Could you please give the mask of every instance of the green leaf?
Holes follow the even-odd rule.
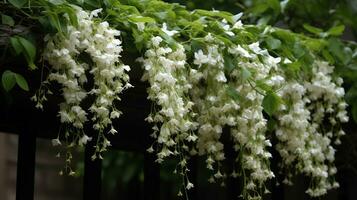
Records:
[[[17,85],[22,89],[26,91],[29,91],[29,87],[27,82],[25,78],[21,75],[16,73],[13,73],[16,80]]]
[[[306,50],[307,51],[303,46],[301,43],[297,42],[296,41],[293,47],[293,52],[296,58],[299,58],[306,54]]]
[[[327,31],[328,35],[333,36],[338,36],[342,35],[345,29],[345,26],[343,25],[339,25],[331,28]]]
[[[24,38],[20,37],[17,38],[19,38],[19,42],[20,42],[24,49],[26,54],[27,54],[33,61],[36,55],[36,49],[35,44],[34,46],[31,42]]]
[[[203,49],[204,45],[201,41],[196,40],[192,40],[191,42],[192,52],[196,52],[200,50],[201,49]]]
[[[278,39],[276,39],[272,37],[268,37],[266,40],[266,42],[270,50],[271,48],[271,50],[278,49],[281,45],[281,41]]]
[[[29,0],[8,0],[9,2],[10,3],[14,6],[18,8],[20,8],[24,6],[28,1]]]
[[[318,35],[323,32],[323,30],[319,28],[311,26],[312,25],[307,24],[303,24],[304,29],[310,32],[311,33]]]
[[[277,29],[279,30],[275,30],[272,34],[280,39],[280,40],[289,45],[294,45],[295,41],[296,40],[294,36],[290,31],[281,29]]]
[[[263,107],[265,112],[270,116],[272,116],[278,109],[281,102],[280,96],[279,98],[274,92],[268,92],[264,98],[262,104]]]
[[[135,16],[131,16],[130,18],[129,16],[129,21],[134,22],[134,23],[141,22],[154,23],[155,21],[153,18],[149,17]]]
[[[224,52],[224,64],[225,68],[229,73],[235,68],[234,61],[233,57],[229,54],[226,52]]]
[[[347,54],[346,53],[344,50],[345,49],[343,43],[339,40],[336,38],[331,38],[327,41],[329,42],[328,47],[329,50],[331,54],[332,55],[336,58],[342,63],[345,65],[349,63],[352,58]]]
[[[318,52],[325,48],[327,45],[327,41],[326,41],[323,39],[313,39],[311,38],[304,41],[304,45],[306,45],[306,47],[312,51],[314,51]]]
[[[226,19],[229,23],[233,23],[234,22],[232,17],[231,13],[230,13],[223,11],[210,11],[199,9],[195,9],[197,10],[193,11],[200,15],[212,17],[217,17]]]
[[[2,83],[3,87],[5,90],[5,91],[9,92],[15,85],[16,84],[16,80],[13,72],[9,70],[5,70],[7,71],[3,72],[2,77]]]
[[[48,0],[49,2],[53,4],[58,6],[59,5],[63,4],[66,2],[63,0]]]
[[[31,42],[24,38],[20,37],[18,37],[18,39],[23,48],[24,52],[24,55],[27,61],[30,68],[31,69],[33,70],[36,69],[36,65],[35,67],[34,63],[36,55],[36,47]]]
[[[277,122],[274,118],[270,118],[267,123],[268,132],[269,131],[274,131],[276,127],[277,123]]]
[[[331,64],[334,64],[335,62],[335,60],[331,54],[330,54],[328,50],[324,49],[323,51],[322,49],[322,54],[325,59]]]
[[[59,19],[57,14],[55,13],[53,14],[49,14],[49,20],[52,27],[56,27],[54,28],[60,33],[62,33],[62,27]]]
[[[21,52],[22,54],[23,48],[21,44],[18,39],[18,37],[11,37],[10,40],[11,45],[15,51],[16,55],[19,55]]]
[[[271,86],[267,85],[264,81],[260,80],[256,80],[258,81],[255,81],[256,87],[263,90],[267,92],[271,92],[272,88]]]
[[[228,86],[226,91],[229,96],[236,101],[239,101],[240,100],[240,96],[239,94],[234,87],[230,86]]]
[[[255,6],[248,10],[248,13],[252,13],[256,15],[258,15],[265,12],[265,11],[269,9],[269,7],[268,3],[259,3],[255,5]]]
[[[66,13],[67,14],[68,14],[70,22],[73,26],[78,27],[78,21],[76,13],[74,9],[70,7],[64,7],[62,8]]]
[[[357,98],[357,86],[355,85],[351,87],[347,92],[345,96],[346,102],[349,104],[354,104],[352,103],[356,102]]]
[[[251,76],[251,72],[247,69],[248,68],[242,67],[241,72],[241,77],[243,81],[244,81],[248,80]]]
[[[99,0],[85,0],[84,3],[92,7],[93,8],[97,8],[101,7],[101,4]]]
[[[2,14],[1,16],[2,20],[2,24],[9,25],[10,26],[14,26],[15,23],[12,17],[8,16],[9,15]]]

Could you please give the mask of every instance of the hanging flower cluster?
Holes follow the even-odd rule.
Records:
[[[180,172],[186,179],[183,183],[187,182],[187,190],[192,185],[187,178],[187,154],[191,151],[190,143],[195,142],[197,137],[194,131],[197,127],[197,123],[191,120],[196,115],[192,110],[193,103],[188,96],[188,91],[193,88],[188,79],[186,57],[185,51],[182,45],[178,44],[175,49],[168,47],[160,36],[156,36],[151,38],[150,42],[144,58],[139,58],[138,61],[142,62],[145,71],[142,79],[147,81],[151,84],[148,90],[148,98],[156,103],[153,112],[145,119],[150,123],[154,123],[152,137],[156,138],[158,150],[157,157],[157,162],[161,163],[165,158],[171,155],[179,156],[180,161],[179,166]],[[148,151],[153,153],[153,147],[149,147]],[[166,26],[163,28],[167,31]]]
[[[263,116],[263,110],[262,103],[264,95],[257,84],[261,81],[267,81],[271,72],[277,69],[277,64],[281,58],[273,58],[267,52],[259,47],[259,43],[254,43],[245,46],[237,45],[227,48],[216,39],[209,34],[205,38],[206,47],[204,51],[200,50],[195,53],[195,57],[194,64],[198,65],[197,73],[194,70],[196,84],[192,91],[195,104],[198,110],[198,123],[200,124],[197,147],[200,153],[208,156],[206,161],[208,169],[214,170],[213,166],[216,162],[217,170],[210,179],[212,181],[227,176],[220,171],[220,161],[225,160],[223,144],[219,141],[224,127],[230,127],[230,133],[234,143],[234,148],[238,153],[236,160],[238,168],[233,171],[232,176],[236,177],[239,173],[245,176],[243,196],[249,199],[259,198],[259,193],[255,192],[261,188],[265,189],[264,182],[274,177],[274,175],[269,166],[269,158],[272,156],[266,148],[272,145],[265,135],[267,121]],[[225,74],[224,51],[226,51],[226,56],[230,56],[235,58],[232,71],[228,74]],[[278,81],[272,82],[272,86],[280,87],[284,80],[281,76],[274,76],[270,79]],[[260,62],[261,58],[265,62]]]
[[[270,160],[272,156],[270,152],[272,136],[268,136],[268,119],[277,123],[269,133],[274,132],[278,140],[277,149],[283,159],[281,169],[310,176],[313,184],[307,191],[311,196],[321,196],[329,189],[339,186],[331,177],[337,172],[333,164],[335,150],[332,145],[332,141],[339,143],[338,138],[344,134],[339,124],[348,120],[345,103],[343,97],[342,79],[333,77],[333,67],[324,62],[316,60],[313,64],[311,73],[300,72],[300,78],[290,76],[283,67],[292,63],[289,59],[271,56],[266,49],[261,48],[259,42],[233,44],[229,45],[209,32],[204,38],[195,38],[201,47],[193,52],[186,51],[178,41],[175,50],[169,47],[169,42],[158,36],[152,36],[144,57],[139,59],[145,69],[143,80],[147,80],[150,84],[148,91],[149,97],[156,104],[146,121],[153,123],[153,137],[157,138],[158,154],[158,162],[171,155],[179,156],[181,165],[186,167],[186,152],[207,156],[206,167],[213,172],[209,182],[222,181],[228,176],[221,163],[225,158],[224,134],[228,134],[233,142],[233,148],[237,153],[235,169],[229,174],[234,177],[243,176],[244,183],[242,196],[246,199],[261,199],[261,191],[268,193],[265,183],[276,176],[270,169]],[[231,37],[238,31],[244,31],[244,25],[238,20],[232,27],[225,19],[220,24],[225,34]],[[165,23],[161,30],[171,38],[177,32],[168,30]],[[293,174],[288,173],[285,182],[288,183]],[[188,179],[186,188],[193,188]],[[191,149],[187,142],[195,144]],[[192,52],[192,60],[187,57]],[[155,150],[150,146],[149,152]]]
[[[282,105],[278,117],[278,127],[276,133],[279,142],[276,147],[283,159],[283,167],[290,168],[295,165],[297,171],[312,177],[312,183],[307,191],[310,196],[320,196],[326,193],[329,189],[338,187],[338,183],[331,178],[337,171],[333,163],[334,159],[335,150],[332,146],[332,142],[339,144],[339,137],[345,134],[341,129],[340,124],[348,121],[346,109],[347,104],[343,101],[344,95],[344,90],[341,86],[342,78],[332,78],[333,67],[322,61],[314,61],[312,72],[312,78],[301,84],[295,81],[287,83],[283,89],[278,94],[287,101],[287,105]],[[290,182],[287,178],[285,182]]]
[[[114,100],[120,100],[118,95],[125,89],[132,87],[129,83],[129,77],[126,72],[130,70],[129,66],[123,64],[120,60],[120,53],[122,52],[121,41],[117,37],[121,34],[117,30],[110,28],[108,22],[96,22],[94,19],[102,9],[95,10],[89,13],[78,7],[75,7],[78,20],[78,27],[70,26],[66,27],[67,31],[62,34],[59,33],[54,36],[46,36],[47,45],[44,51],[44,57],[52,67],[52,71],[49,75],[49,80],[61,84],[64,101],[60,105],[59,115],[62,123],[69,126],[65,135],[66,139],[71,139],[72,144],[84,145],[92,138],[85,134],[83,130],[86,122],[90,119],[93,123],[93,129],[98,132],[96,151],[92,158],[94,159],[111,144],[104,134],[108,133],[113,134],[117,132],[112,125],[112,120],[118,118],[122,114],[114,105]],[[84,99],[95,98],[88,110],[84,108]],[[92,80],[87,76],[91,74]]]

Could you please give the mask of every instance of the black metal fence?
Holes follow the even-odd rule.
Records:
[[[34,195],[36,142],[36,138],[40,138],[51,139],[57,137],[58,129],[60,125],[57,117],[58,100],[52,98],[49,102],[52,104],[45,105],[45,111],[40,111],[36,109],[28,96],[17,96],[6,103],[0,99],[0,131],[19,135],[18,152],[17,174],[16,197],[17,200],[34,200]],[[146,153],[146,149],[151,145],[153,141],[150,137],[151,129],[150,125],[144,120],[150,111],[150,104],[146,97],[146,85],[138,81],[139,77],[134,76],[135,88],[128,90],[123,95],[122,100],[118,106],[124,114],[117,122],[116,126],[120,132],[111,138],[112,149],[136,152],[144,155],[144,183],[143,196],[145,200],[160,200],[160,167],[155,161],[155,154]],[[86,144],[85,150],[83,186],[83,200],[101,200],[101,175],[102,169],[101,160],[92,161],[91,158],[93,152],[94,140]],[[239,180],[229,178],[225,188],[227,200],[238,199],[239,192]],[[267,199],[280,200],[287,199],[288,194],[282,185],[278,186],[272,183],[271,192]],[[354,191],[350,186],[343,185],[339,193],[332,198],[326,199],[355,199],[347,192]],[[190,163],[190,170],[189,174],[193,183],[196,183],[197,177],[197,160],[193,159]],[[199,199],[197,191],[201,192],[199,185],[189,192],[189,199],[194,200]],[[305,194],[303,199],[309,199]],[[140,74],[134,70],[133,74]],[[292,196],[288,199],[297,199]]]
[[[36,147],[36,138],[48,139],[56,138],[60,124],[56,114],[58,100],[52,98],[49,105],[45,105],[46,109],[42,111],[35,109],[29,97],[21,96],[12,96],[10,100],[0,101],[0,131],[6,133],[14,134],[18,135],[18,153],[17,172],[16,195],[16,200],[33,200],[34,198]],[[158,200],[160,192],[159,181],[160,177],[159,166],[155,161],[155,155],[147,153],[146,150],[153,142],[148,133],[151,131],[150,125],[144,121],[150,110],[150,104],[146,98],[145,84],[138,84],[135,88],[125,93],[122,102],[118,105],[125,114],[115,125],[119,127],[120,133],[110,138],[111,144],[111,150],[120,150],[136,152],[144,155],[144,187],[145,199],[152,200]],[[101,200],[101,181],[102,164],[100,159],[92,160],[91,157],[93,154],[95,141],[93,140],[86,144],[84,154],[83,200]],[[94,133],[88,128],[87,134],[93,136]]]

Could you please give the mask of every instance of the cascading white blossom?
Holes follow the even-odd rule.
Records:
[[[62,93],[65,101],[60,104],[59,115],[62,123],[68,124],[75,129],[69,132],[73,135],[65,137],[75,138],[73,142],[78,142],[79,145],[84,145],[92,139],[85,134],[83,130],[84,124],[89,120],[87,116],[92,115],[91,121],[94,123],[93,127],[98,133],[98,144],[96,147],[96,153],[93,158],[100,156],[100,152],[105,151],[110,144],[105,135],[107,130],[112,134],[117,132],[112,125],[112,120],[119,117],[121,113],[112,103],[116,100],[120,100],[119,95],[123,90],[132,87],[129,83],[129,77],[126,72],[130,70],[129,66],[123,64],[120,60],[120,55],[122,51],[121,41],[117,38],[121,33],[114,29],[110,28],[108,22],[96,22],[94,19],[102,9],[95,10],[89,13],[75,6],[78,22],[78,27],[68,26],[63,34],[59,33],[54,36],[46,36],[45,40],[47,44],[43,54],[45,58],[53,68],[49,76],[49,80],[58,82],[62,87]],[[95,100],[88,110],[82,107],[83,100],[89,96],[93,96]],[[94,84],[91,89],[87,92],[88,76],[90,73],[92,75]],[[88,55],[89,59],[79,59],[83,55]]]
[[[231,134],[235,143],[234,144],[234,149],[241,154],[237,159],[242,166],[243,173],[246,176],[245,187],[248,190],[247,199],[261,199],[260,194],[255,192],[262,188],[264,192],[268,192],[264,185],[266,181],[274,177],[274,173],[270,169],[269,160],[272,156],[266,147],[271,147],[271,142],[265,135],[267,127],[267,121],[264,117],[262,104],[264,97],[263,91],[259,87],[257,83],[262,82],[268,85],[274,90],[279,89],[285,80],[282,76],[275,74],[277,66],[281,59],[270,56],[266,50],[261,49],[259,43],[253,43],[246,46],[236,45],[228,50],[233,56],[238,57],[239,62],[236,67],[231,73],[231,79],[235,80],[234,87],[236,93],[240,95],[239,102],[240,109],[235,115],[237,124],[231,128]],[[246,73],[252,74],[247,78]]]
[[[296,80],[287,81],[283,70],[279,69],[280,58],[271,57],[267,50],[261,48],[259,42],[233,45],[228,47],[209,33],[204,39],[206,46],[194,53],[193,67],[189,69],[184,47],[178,43],[173,49],[159,36],[153,36],[143,57],[138,60],[142,62],[145,72],[142,78],[150,83],[148,90],[149,99],[156,103],[152,112],[146,119],[149,123],[154,123],[152,136],[157,139],[157,162],[161,162],[170,155],[179,156],[182,175],[187,172],[187,154],[207,155],[206,167],[214,172],[209,181],[221,180],[227,176],[221,168],[221,162],[225,159],[224,146],[221,140],[224,127],[229,127],[235,150],[238,154],[236,161],[238,166],[231,175],[244,174],[245,199],[261,199],[257,190],[265,189],[264,183],[275,176],[268,165],[272,154],[266,149],[272,145],[266,135],[267,121],[263,114],[263,101],[267,93],[259,84],[264,84],[277,94],[284,102],[274,116],[278,121],[275,133],[279,142],[276,147],[283,159],[283,169],[293,169],[311,177],[314,183],[307,191],[311,196],[322,196],[327,190],[339,186],[331,177],[337,172],[333,164],[335,150],[332,146],[332,142],[339,143],[339,137],[344,134],[339,125],[348,120],[341,79],[332,77],[333,67],[324,62],[316,61],[313,66],[312,77],[301,83]],[[47,38],[47,45],[44,57],[54,67],[48,79],[57,82],[63,86],[64,101],[60,106],[59,115],[62,123],[70,124],[77,130],[75,142],[80,145],[84,145],[91,140],[82,130],[90,114],[94,129],[100,133],[98,139],[102,141],[96,148],[97,153],[104,151],[110,144],[103,133],[107,131],[113,134],[117,132],[112,125],[112,120],[120,116],[121,112],[114,107],[113,102],[121,99],[117,96],[125,89],[131,87],[127,73],[131,68],[120,62],[121,42],[117,37],[120,32],[110,28],[107,22],[96,23],[92,19],[99,11],[88,13],[78,9],[79,27],[68,26],[65,36],[58,35]],[[235,58],[234,68],[228,73],[225,68],[224,52]],[[242,29],[242,24],[231,27],[223,20],[222,25],[228,36],[234,36],[233,29]],[[95,97],[94,102],[89,108],[90,113],[82,107],[82,103],[89,95]],[[88,73],[92,75],[94,86],[89,92],[85,88]],[[178,32],[169,30],[165,23],[162,28],[164,33],[173,36]],[[86,54],[91,58],[91,62],[79,59],[82,54]],[[187,179],[185,189],[193,188],[193,184]],[[322,129],[326,119],[330,125]],[[54,144],[62,144],[56,138]],[[152,152],[154,147],[150,147],[147,151]]]
[[[187,170],[186,164],[187,164],[186,156],[191,150],[190,143],[195,142],[197,137],[194,131],[197,127],[197,123],[191,120],[196,115],[192,110],[193,102],[188,97],[188,92],[192,87],[187,78],[187,70],[186,55],[183,46],[179,44],[173,49],[163,42],[161,36],[157,36],[152,38],[144,57],[138,60],[143,63],[145,71],[142,79],[147,80],[150,84],[148,91],[148,98],[156,103],[154,110],[146,119],[149,123],[154,123],[152,136],[157,139],[157,145],[158,149],[157,158],[157,162],[161,163],[167,156],[174,155],[180,157],[180,168],[183,170],[179,173],[186,174]],[[187,178],[187,189],[192,188],[191,184]],[[153,152],[152,147],[147,150]]]
[[[222,178],[222,174],[219,169],[221,161],[225,159],[223,143],[220,140],[225,123],[220,119],[226,114],[221,110],[225,101],[225,84],[227,79],[224,73],[224,64],[223,58],[219,50],[219,45],[214,44],[214,38],[209,34],[204,38],[208,48],[199,50],[194,55],[194,64],[197,65],[197,69],[191,69],[191,80],[194,84],[194,87],[191,92],[195,106],[199,114],[197,120],[199,124],[197,147],[199,155],[207,155],[206,164],[208,169],[216,171],[215,176],[211,177],[211,180]],[[201,86],[200,84],[203,79],[205,85]],[[236,107],[240,107],[237,104]]]
[[[276,147],[283,159],[282,168],[291,169],[286,171],[294,171],[294,166],[297,171],[311,177],[312,183],[306,192],[311,196],[317,197],[326,194],[329,189],[338,187],[338,183],[331,178],[337,171],[333,163],[334,159],[335,150],[332,145],[332,141],[339,143],[339,136],[345,135],[339,124],[348,121],[347,113],[345,109],[347,105],[344,101],[344,89],[341,87],[342,79],[332,77],[333,67],[322,61],[315,61],[312,70],[312,76],[311,80],[306,80],[302,85],[295,81],[291,81],[285,84],[279,94],[289,105],[282,105],[278,116],[278,127],[276,131],[276,135],[279,141]],[[285,182],[290,183],[289,178]]]
[[[237,170],[243,171],[245,178],[245,188],[249,191],[246,197],[250,199],[260,198],[256,192],[260,188],[264,189],[264,183],[269,179],[273,178],[274,175],[269,166],[269,158],[272,156],[266,148],[271,145],[270,141],[265,137],[266,125],[266,120],[263,115],[263,110],[262,103],[264,96],[254,86],[255,82],[267,79],[271,70],[275,70],[281,58],[274,58],[269,55],[266,50],[260,49],[259,44],[255,43],[247,46],[246,49],[239,45],[229,48],[229,53],[234,57],[238,57],[240,61],[229,75],[230,82],[225,75],[223,53],[218,49],[224,49],[224,45],[214,39],[211,35],[207,35],[205,39],[206,46],[204,50],[198,50],[195,54],[194,64],[198,66],[197,70],[191,69],[192,80],[195,84],[192,91],[193,100],[198,111],[198,122],[200,125],[198,132],[198,140],[197,147],[201,155],[207,155],[206,163],[208,169],[216,171],[210,179],[212,181],[227,176],[220,169],[220,162],[225,159],[224,152],[224,147],[220,140],[223,127],[228,126],[230,130],[234,143],[234,148],[240,155],[236,160],[241,168]],[[273,78],[273,85],[281,84],[284,80],[280,75]],[[232,98],[226,90],[232,90],[239,95],[239,100]],[[254,73],[250,80],[245,80],[244,73]],[[261,56],[266,62],[263,63],[258,60]],[[236,176],[236,171],[231,175]],[[205,85],[201,85],[203,81]]]

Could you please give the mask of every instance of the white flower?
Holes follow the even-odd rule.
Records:
[[[158,47],[160,44],[162,40],[162,38],[158,36],[156,36],[152,38],[151,41],[154,46],[154,47]]]
[[[233,26],[234,29],[239,29],[243,28],[243,22],[242,24],[241,20],[237,21]]]
[[[130,71],[130,66],[126,65],[123,65],[123,69],[126,71]]]
[[[194,53],[195,61],[194,59],[194,64],[201,66],[203,64],[205,64],[209,62],[209,57],[208,59],[207,55],[204,54],[202,50],[197,50],[199,51]]]
[[[223,73],[222,71],[218,73],[216,77],[217,81],[220,82],[227,82],[227,80],[225,76],[224,71]]]
[[[188,182],[186,186],[186,189],[189,190],[193,188],[194,186],[192,183]]]
[[[266,51],[267,50],[262,50],[259,45],[259,42],[254,42],[256,43],[253,43],[247,46],[256,54],[263,55]]]
[[[163,23],[161,30],[169,36],[172,36],[178,33],[179,32],[175,30],[169,31],[167,28],[167,27],[166,23]]]
[[[112,126],[109,132],[109,133],[114,135],[115,134],[117,133],[117,129],[116,131]]]
[[[187,139],[187,141],[190,141],[195,142],[196,141],[198,137],[195,135],[189,135]]]
[[[84,134],[79,140],[78,142],[79,146],[83,146],[83,145],[87,144],[87,142],[92,140],[92,137],[88,137],[88,136]]]
[[[102,8],[98,8],[100,9],[93,10],[90,14],[89,20],[90,19],[94,17],[98,17],[98,15],[101,11],[102,13]]]
[[[267,61],[266,59],[267,64],[274,66],[278,65],[277,64],[281,62],[281,58],[279,57],[275,58],[271,56],[268,56],[266,57]]]
[[[145,27],[145,23],[143,22],[137,22],[136,24],[139,31],[144,31]]]
[[[117,111],[112,111],[110,115],[111,120],[112,119],[119,118],[121,113]]]
[[[253,58],[253,56],[246,50],[239,45],[238,44],[235,48],[231,48],[230,47],[229,52],[233,54],[237,54],[243,57],[249,58]]]
[[[147,150],[148,153],[153,153],[154,151],[153,147],[151,145]]]
[[[52,142],[52,146],[57,146],[61,145],[61,143],[59,139],[57,137],[56,139],[52,139],[51,142]]]
[[[283,62],[285,64],[289,64],[293,62],[287,58],[285,58]]]

